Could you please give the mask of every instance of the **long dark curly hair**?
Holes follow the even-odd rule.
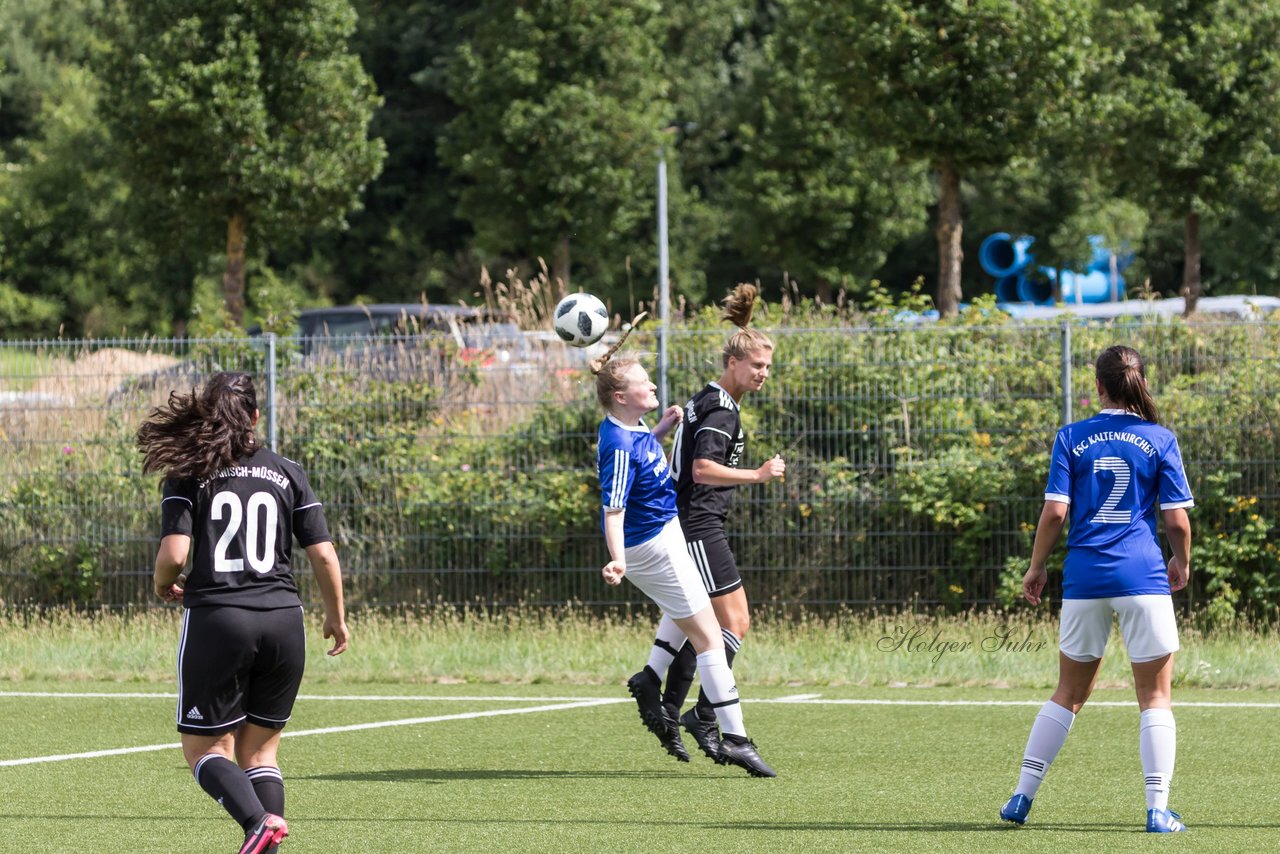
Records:
[[[163,472],[170,477],[205,478],[234,463],[257,446],[254,434],[254,421],[258,408],[255,388],[251,377],[244,373],[223,372],[214,375],[200,391],[193,389],[189,395],[171,392],[167,404],[154,408],[137,432],[136,443],[144,458],[143,473]]]

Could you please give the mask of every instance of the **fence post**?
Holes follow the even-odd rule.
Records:
[[[1060,331],[1061,353],[1060,364],[1061,380],[1061,403],[1062,425],[1071,424],[1072,416],[1071,328],[1069,318],[1065,317],[1061,319]]]
[[[668,404],[668,351],[669,319],[669,265],[667,199],[667,173],[664,152],[660,147],[657,177],[657,194],[658,240],[659,311],[657,381],[660,412],[664,410]]]
[[[268,446],[273,452],[277,452],[278,429],[277,406],[277,350],[276,346],[277,340],[275,333],[268,333],[266,337],[267,343],[267,356],[266,397]]]

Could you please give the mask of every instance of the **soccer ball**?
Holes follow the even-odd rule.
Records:
[[[586,347],[598,341],[606,331],[609,323],[609,314],[601,300],[591,294],[579,292],[564,297],[555,308],[553,322],[555,331],[562,340],[574,347]]]

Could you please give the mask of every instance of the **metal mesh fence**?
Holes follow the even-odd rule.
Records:
[[[585,354],[533,334],[484,351],[461,350],[445,335],[367,339],[276,339],[0,342],[0,600],[10,606],[28,602],[112,606],[146,603],[159,523],[159,478],[142,476],[133,437],[139,423],[174,390],[188,390],[217,370],[248,370],[258,379],[263,438],[303,465],[325,506],[344,563],[351,605],[643,603],[633,587],[605,587],[597,571],[607,557],[598,525],[599,491],[594,476],[594,436],[600,417]],[[778,329],[772,376],[763,390],[742,402],[750,467],[779,452],[789,463],[785,481],[737,489],[727,529],[752,600],[790,606],[935,604],[958,607],[993,602],[1030,546],[1054,432],[1062,422],[1097,410],[1091,361],[1108,343],[1131,343],[1148,356],[1150,380],[1165,422],[1178,434],[1199,506],[1195,529],[1229,544],[1245,542],[1249,528],[1280,513],[1277,371],[1280,324],[1132,322],[1122,326],[1076,324]],[[724,331],[675,328],[669,339],[668,389],[679,404],[720,374]],[[305,599],[316,600],[303,560],[295,563]],[[631,341],[641,353],[654,350],[654,338],[641,333]],[[1212,595],[1210,577],[1192,596]]]

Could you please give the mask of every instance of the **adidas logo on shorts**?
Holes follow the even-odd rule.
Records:
[[[203,720],[203,715],[199,712],[198,708],[193,706],[185,715],[186,719],[191,720]]]

